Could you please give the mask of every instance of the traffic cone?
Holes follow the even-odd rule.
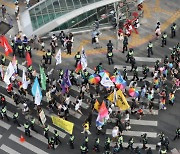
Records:
[[[20,138],[20,142],[24,143],[23,142],[25,141],[25,137],[24,139],[23,135],[22,134]]]

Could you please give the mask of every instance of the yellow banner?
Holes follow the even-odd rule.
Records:
[[[121,90],[118,90],[116,93],[116,105],[122,110],[127,110],[129,107],[130,109],[130,107],[126,99]]]
[[[53,124],[67,132],[67,133],[72,134],[73,132],[74,123],[70,122],[56,116],[51,116]]]

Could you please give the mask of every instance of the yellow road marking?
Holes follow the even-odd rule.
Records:
[[[6,6],[7,7],[14,9],[15,9],[15,4],[14,3],[10,3],[3,0],[0,0],[0,3]]]
[[[143,5],[144,14],[144,18],[151,18],[152,17],[151,14],[151,10],[149,6],[145,3]]]

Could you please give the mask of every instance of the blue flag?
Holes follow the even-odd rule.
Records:
[[[38,89],[38,93],[39,93],[41,99],[42,99],[42,95],[40,86],[38,80],[38,78],[36,77],[33,84],[31,91],[33,96],[35,97],[36,95],[37,88]]]
[[[67,89],[71,86],[71,82],[69,78],[68,69],[67,69],[63,77],[63,80],[61,84],[62,91],[63,93],[67,92]]]

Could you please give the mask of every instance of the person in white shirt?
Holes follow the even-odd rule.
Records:
[[[113,141],[117,141],[117,139],[119,132],[119,128],[116,126],[115,126],[112,131],[112,139]]]

